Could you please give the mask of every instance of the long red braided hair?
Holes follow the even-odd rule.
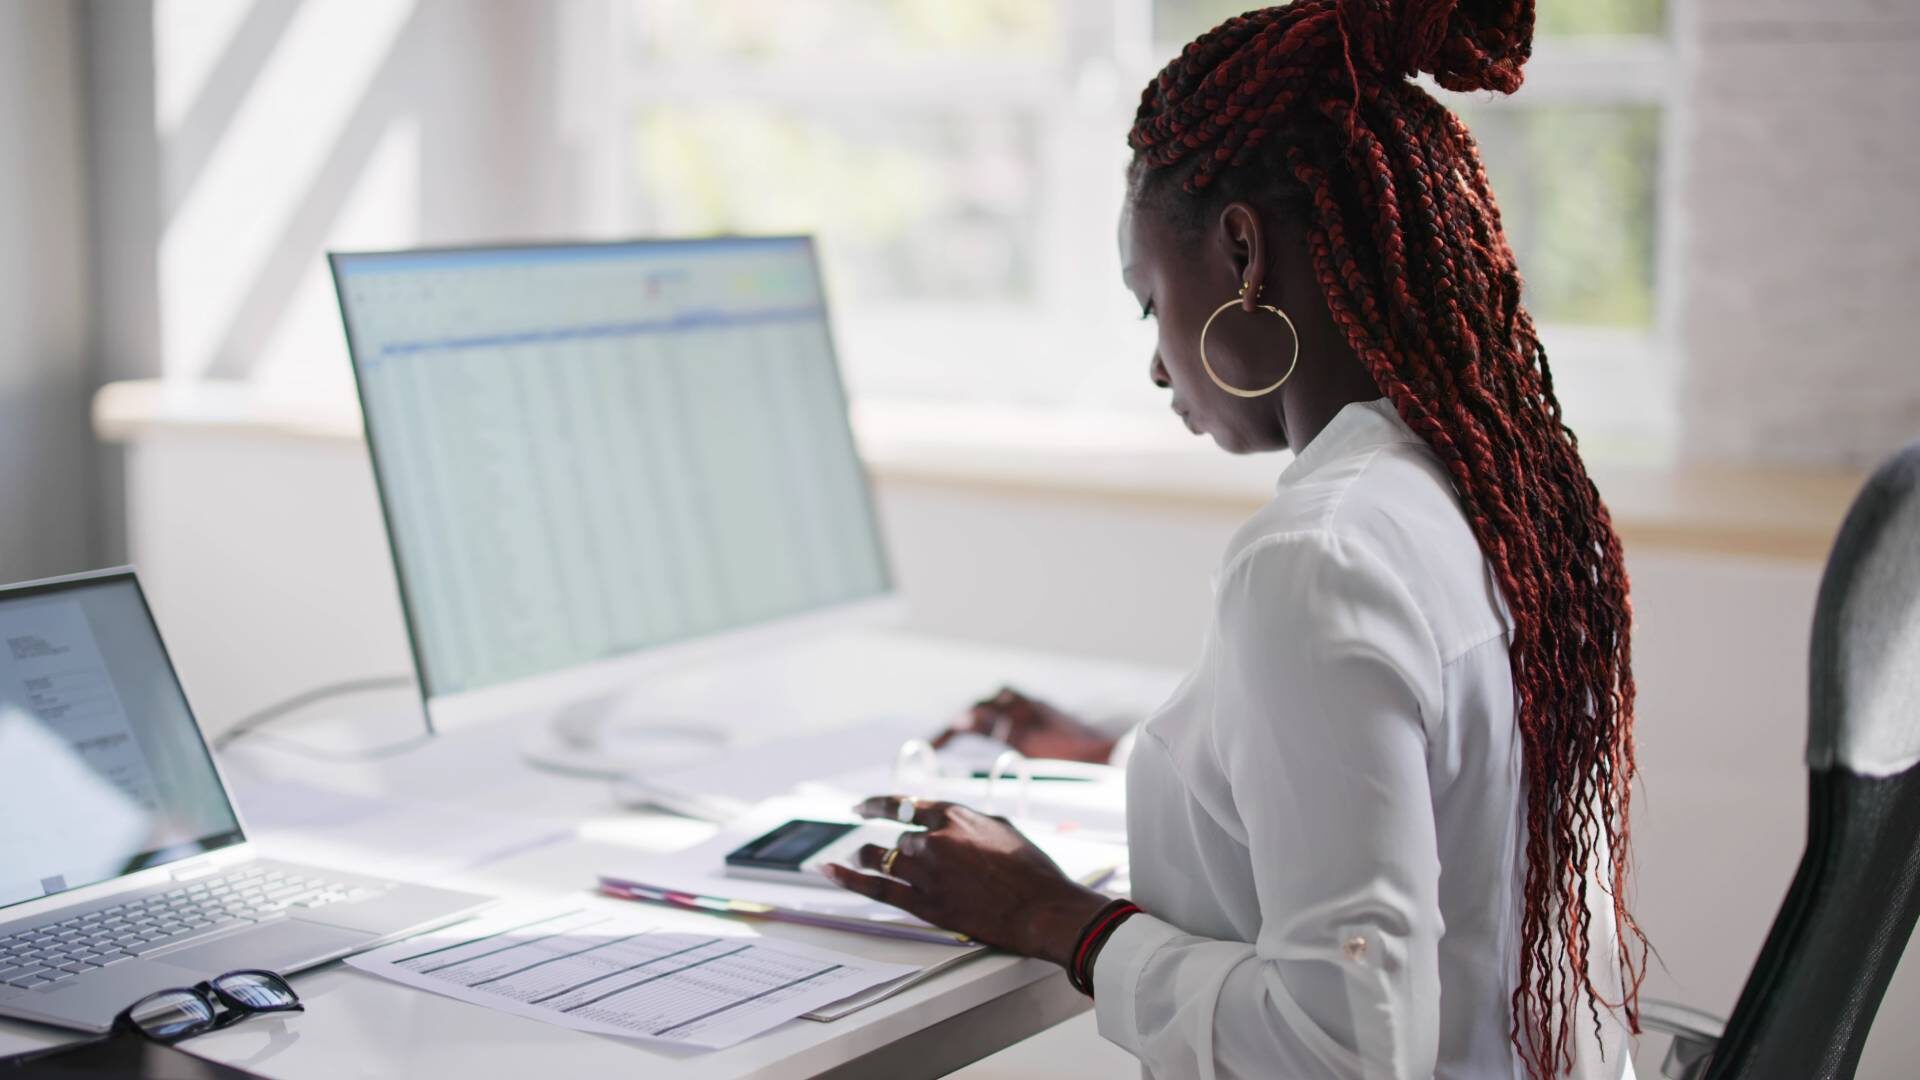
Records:
[[[1535,326],[1521,303],[1521,280],[1474,143],[1461,121],[1407,77],[1424,71],[1448,89],[1515,91],[1532,44],[1532,0],[1300,0],[1228,20],[1187,46],[1145,90],[1130,136],[1132,199],[1194,229],[1232,198],[1295,209],[1308,225],[1309,255],[1333,318],[1404,420],[1432,447],[1451,475],[1475,535],[1496,573],[1515,621],[1511,655],[1524,760],[1527,827],[1518,979],[1512,999],[1512,1039],[1531,1074],[1549,1077],[1570,1066],[1580,1002],[1598,1027],[1597,1001],[1607,1001],[1590,968],[1587,873],[1605,874],[1619,937],[1620,1002],[1633,1030],[1647,945],[1626,907],[1634,686],[1629,657],[1630,606],[1620,543],[1563,418]]]

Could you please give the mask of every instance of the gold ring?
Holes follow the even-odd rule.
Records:
[[[893,847],[888,849],[882,858],[879,869],[882,874],[889,877],[893,876],[893,865],[901,853],[899,847]]]

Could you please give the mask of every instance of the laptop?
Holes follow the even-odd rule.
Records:
[[[268,859],[256,854],[189,706],[135,575],[123,568],[0,588],[0,1015],[95,1032],[108,1030],[119,1011],[154,990],[187,985],[242,967],[291,973],[466,916],[490,901],[482,896]]]

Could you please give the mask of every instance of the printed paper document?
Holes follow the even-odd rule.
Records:
[[[755,936],[744,928],[722,927],[715,933],[668,932],[645,918],[584,903],[549,903],[519,906],[348,959],[349,965],[402,983],[503,1011],[587,1032],[712,1049],[727,1047],[829,1004],[914,973],[912,965],[874,963],[858,957]]]

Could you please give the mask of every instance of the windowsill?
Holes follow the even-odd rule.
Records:
[[[1168,511],[1247,515],[1269,498],[1284,456],[1233,458],[1186,434],[1172,417],[1059,413],[971,406],[870,403],[856,409],[855,425],[871,471],[881,482],[959,488],[1018,497],[1119,503]],[[1592,471],[1629,549],[1821,561],[1863,477],[1856,472],[1778,467],[1700,465],[1614,465],[1594,461]],[[94,426],[102,441],[129,443],[156,436],[273,438],[357,444],[362,437],[359,413],[350,397],[277,395],[242,383],[190,384],[145,380],[108,384],[94,399]]]

